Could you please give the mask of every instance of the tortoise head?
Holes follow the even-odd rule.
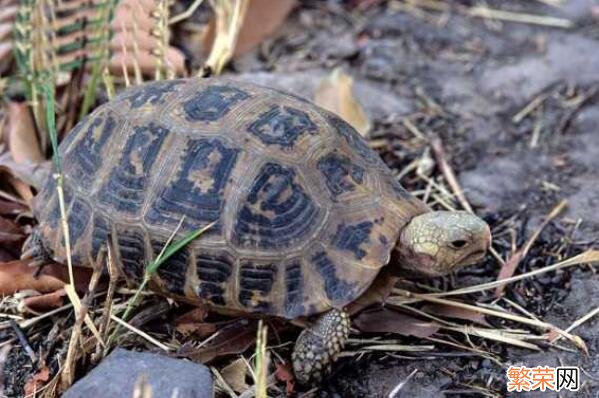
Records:
[[[446,211],[437,211],[422,214],[411,219],[409,223],[403,228],[396,249],[399,255],[399,264],[403,270],[409,270],[430,276],[442,275],[477,262],[484,257],[491,244],[491,235],[489,226],[480,218],[470,213],[463,211],[450,212]]]

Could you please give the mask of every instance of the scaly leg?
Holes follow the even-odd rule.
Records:
[[[292,356],[292,360],[295,377],[300,384],[308,384],[321,381],[322,377],[329,372],[332,364],[336,359],[337,355],[345,345],[349,334],[350,322],[349,317],[344,311],[333,309],[320,315],[318,319],[309,327],[302,331],[296,342]]]
[[[21,257],[22,260],[31,260],[29,265],[33,267],[37,267],[45,265],[52,262],[52,257],[51,253],[44,246],[42,240],[37,230],[33,230],[29,237],[28,237],[23,245]]]

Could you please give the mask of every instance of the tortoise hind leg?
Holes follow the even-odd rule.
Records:
[[[38,267],[47,264],[52,261],[52,256],[50,251],[46,249],[39,234],[38,230],[33,230],[29,237],[26,240],[23,245],[21,257],[19,257],[23,260],[30,260],[29,265],[33,267]]]
[[[350,322],[349,317],[344,311],[333,309],[320,315],[318,319],[309,327],[303,330],[296,342],[292,356],[292,360],[295,377],[300,384],[309,384],[312,382],[319,382],[322,378],[329,370],[337,355],[346,343],[349,334]]]

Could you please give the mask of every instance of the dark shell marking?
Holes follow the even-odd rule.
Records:
[[[196,229],[220,218],[224,201],[223,191],[237,159],[238,149],[227,148],[218,140],[197,139],[188,141],[187,146],[181,156],[181,162],[174,181],[169,182],[162,193],[158,195],[147,214],[145,219],[151,224],[176,226],[184,214],[185,218],[185,229]],[[220,231],[220,224],[211,228],[210,233],[216,233]]]
[[[184,80],[173,80],[171,81],[163,81],[151,83],[133,91],[128,95],[124,96],[124,99],[128,100],[132,109],[140,108],[148,103],[155,105],[163,103],[163,97],[172,92],[176,91],[176,87],[184,83]]]
[[[47,220],[48,224],[54,228],[59,226],[60,221],[61,217],[60,204],[58,199],[58,195],[55,195],[53,200],[52,209],[49,214]],[[72,191],[68,184],[63,184],[63,191],[65,211],[70,205],[73,198]],[[55,182],[51,185],[56,189],[56,184]]]
[[[266,163],[252,184],[251,190],[237,216],[233,234],[233,240],[236,244],[246,247],[257,247],[263,249],[274,250],[282,248],[287,248],[305,238],[309,232],[313,231],[318,217],[318,208],[314,202],[297,182],[295,173],[291,168],[287,168],[275,163]]]
[[[199,281],[197,292],[198,296],[211,302],[218,305],[226,305],[224,296],[225,290],[224,285],[232,275],[234,264],[233,260],[227,254],[219,254],[197,253],[197,274]]]
[[[408,200],[412,199],[412,195],[402,186],[400,182],[396,180],[394,176],[390,175],[389,177],[391,186],[393,191],[396,195],[398,199],[403,200]]]
[[[358,153],[368,164],[382,168],[387,169],[386,165],[375,151],[369,147],[365,140],[347,123],[335,115],[329,114],[327,117],[327,121],[333,126],[335,131],[346,141],[348,145]]]
[[[75,198],[69,212],[68,220],[70,240],[72,245],[75,245],[83,235],[88,226],[91,216],[92,210],[89,204],[78,198]]]
[[[304,298],[304,284],[301,264],[297,261],[289,264],[285,267],[285,285],[286,289],[285,304],[285,313],[287,317],[292,318],[300,315],[304,313],[304,308],[303,304]]]
[[[146,258],[145,245],[145,238],[143,232],[140,228],[130,229],[121,228],[117,236],[117,243],[120,255],[120,261],[124,275],[130,280],[138,283],[142,280],[145,271],[144,264]]]
[[[158,275],[165,284],[168,291],[176,294],[183,295],[186,281],[186,274],[189,264],[189,254],[188,249],[182,248],[171,256],[161,264],[157,271]],[[159,255],[165,246],[167,242],[157,241],[153,241],[152,246],[155,259]]]
[[[204,122],[211,122],[219,120],[228,113],[235,104],[250,97],[250,95],[244,91],[234,87],[224,85],[220,86],[210,86],[183,103],[183,107],[187,120],[193,122],[201,121]]]
[[[309,118],[308,114],[298,109],[287,106],[280,106],[276,105],[260,115],[257,120],[251,123],[247,128],[249,132],[257,137],[266,145],[276,144],[285,147],[292,147],[296,139],[301,135],[305,133],[315,133],[318,129],[315,123]]]
[[[95,116],[88,125],[82,139],[79,140],[69,152],[67,156],[67,165],[69,169],[69,176],[88,191],[91,187],[95,180],[96,173],[102,166],[104,155],[103,149],[116,127],[116,122],[114,118],[110,116]]]
[[[239,300],[240,304],[252,311],[266,311],[269,306],[269,301],[264,299],[272,289],[276,277],[277,267],[271,264],[263,265],[255,265],[250,262],[246,262],[241,265],[239,273]]]
[[[344,250],[352,252],[357,260],[361,259],[368,253],[360,247],[363,243],[367,243],[369,240],[369,236],[372,230],[373,224],[370,220],[352,225],[348,225],[342,224],[338,226],[336,233],[330,243],[340,250]]]
[[[110,238],[110,226],[107,217],[96,214],[93,219],[92,240],[92,258],[96,261],[98,258],[98,254],[101,248],[106,247]]]
[[[354,191],[357,185],[362,184],[364,175],[364,169],[352,163],[350,159],[346,156],[340,155],[334,152],[330,152],[318,161],[317,167],[324,177],[326,185],[330,192],[332,200],[336,200],[338,196],[345,192]]]
[[[133,132],[128,139],[117,166],[111,171],[109,179],[101,190],[99,199],[103,203],[118,210],[131,214],[137,213],[146,196],[149,172],[156,159],[169,130],[155,123],[148,124],[150,125],[133,127]]]
[[[345,301],[354,297],[354,291],[357,284],[347,282],[339,278],[336,271],[337,266],[333,262],[327,255],[325,251],[320,251],[313,256],[311,260],[317,271],[321,276],[324,282],[325,293],[332,302]]]

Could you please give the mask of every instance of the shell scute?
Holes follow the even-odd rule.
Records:
[[[189,267],[190,255],[188,248],[182,248],[176,252],[160,265],[157,271],[158,276],[163,283],[166,290],[174,294],[183,295],[187,280],[187,272]],[[152,246],[154,257],[155,258],[161,253],[167,242],[160,240],[152,240],[151,244]]]
[[[197,296],[213,304],[223,306],[227,304],[228,300],[228,296],[227,292],[232,290],[233,280],[231,277],[235,269],[236,261],[232,256],[225,252],[205,251],[199,249],[196,253],[196,262],[198,283],[196,292]]]
[[[295,108],[288,106],[273,105],[270,109],[259,115],[257,119],[248,125],[247,131],[257,137],[266,145],[278,145],[284,148],[288,148],[293,147],[294,143],[301,135],[306,133],[315,134],[318,130],[317,125],[312,121],[307,113]]]
[[[182,103],[182,107],[186,118],[189,122],[213,122],[222,118],[231,111],[234,105],[246,99],[250,98],[250,94],[238,88],[228,85],[217,85],[204,88]]]
[[[155,164],[161,148],[170,130],[156,123],[152,122],[147,125],[132,126],[132,133],[128,137],[117,163],[110,172],[107,180],[99,193],[99,201],[109,207],[121,212],[131,215],[137,214],[145,199],[151,173],[151,169]]]
[[[335,150],[328,153],[317,161],[317,167],[324,178],[332,200],[337,201],[337,198],[344,193],[355,191],[358,186],[364,183],[365,169],[352,162],[350,158]]]
[[[209,223],[220,219],[225,199],[223,193],[232,171],[237,161],[239,149],[227,146],[220,139],[213,138],[209,139],[188,139],[180,156],[175,177],[161,188],[146,214],[145,219],[150,225],[176,227],[184,215],[184,230],[196,229]],[[219,223],[211,228],[210,233],[219,233],[221,226]]]
[[[234,244],[246,248],[253,248],[272,251],[279,249],[289,248],[300,243],[307,238],[317,224],[320,214],[318,205],[306,192],[298,180],[296,172],[290,167],[285,167],[277,163],[268,162],[264,165],[253,182],[249,193],[243,202],[237,215],[232,238]]]
[[[263,311],[267,312],[271,304],[268,296],[272,289],[277,277],[278,266],[269,263],[263,264],[258,264],[252,261],[245,261],[241,263],[239,271],[239,282],[238,299],[240,304],[249,311],[254,312]]]

